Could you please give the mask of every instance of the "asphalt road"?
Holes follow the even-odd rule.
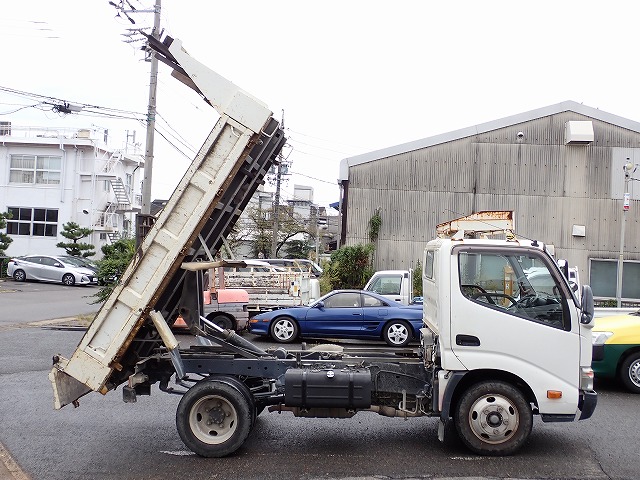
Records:
[[[98,311],[100,305],[90,304],[96,299],[92,297],[100,288],[96,286],[65,286],[61,284],[34,282],[16,282],[11,279],[3,279],[0,283],[0,327],[10,325],[20,324],[93,313]]]
[[[50,385],[47,378],[53,354],[71,355],[84,332],[23,324],[6,323],[0,330],[0,442],[29,479],[37,480],[110,479],[265,479],[408,479],[412,478],[633,479],[640,477],[640,458],[637,454],[640,420],[637,414],[640,397],[625,393],[615,385],[598,382],[599,404],[593,419],[576,423],[544,424],[536,417],[530,441],[520,453],[512,457],[490,458],[473,455],[456,441],[443,445],[436,440],[437,420],[428,418],[404,420],[382,417],[366,411],[349,419],[297,419],[289,413],[262,413],[248,441],[237,453],[225,459],[206,459],[195,456],[182,444],[175,427],[175,410],[180,397],[160,392],[154,388],[150,397],[140,397],[136,404],[123,404],[120,389],[103,396],[94,392],[82,398],[78,409],[69,406],[54,412]],[[263,347],[268,345],[264,339],[254,339]],[[0,297],[3,304],[8,298],[4,292]],[[69,303],[83,301],[70,297]]]

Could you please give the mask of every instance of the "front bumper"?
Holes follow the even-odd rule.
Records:
[[[597,404],[597,393],[594,391],[581,390],[580,395],[578,407],[581,412],[579,420],[582,420],[590,418],[594,412]]]

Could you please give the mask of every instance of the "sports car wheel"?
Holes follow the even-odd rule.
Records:
[[[387,344],[393,347],[404,347],[409,343],[412,337],[411,329],[405,321],[392,321],[384,327],[383,337]]]
[[[292,343],[297,337],[299,332],[298,327],[295,321],[288,317],[278,317],[272,323],[270,329],[271,336],[276,342],[283,343]]]

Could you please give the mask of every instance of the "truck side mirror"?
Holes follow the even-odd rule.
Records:
[[[585,325],[589,325],[592,324],[595,312],[593,295],[592,291],[589,285],[583,285],[581,293],[581,315],[580,322]]]

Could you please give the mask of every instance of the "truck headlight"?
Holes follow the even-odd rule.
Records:
[[[603,331],[592,331],[592,345],[595,346],[599,346],[604,345],[609,338],[613,335],[613,332]]]
[[[580,389],[584,391],[593,391],[594,385],[594,373],[592,368],[588,367],[581,368]]]

